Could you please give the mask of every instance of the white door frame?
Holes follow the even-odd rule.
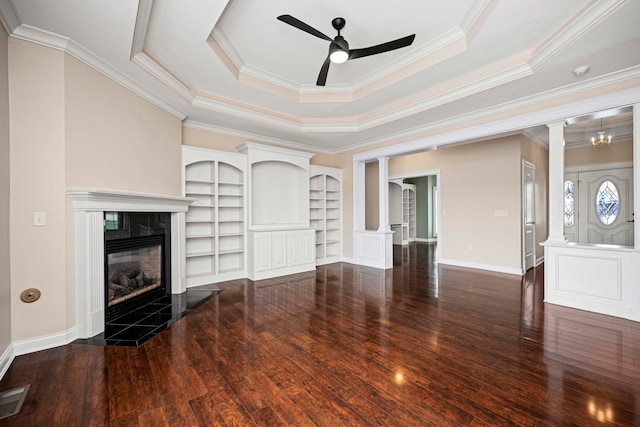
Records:
[[[522,234],[522,261],[523,273],[529,269],[535,267],[537,259],[536,252],[536,236],[535,232],[536,224],[535,195],[535,173],[536,169],[534,164],[523,159],[522,162],[522,222],[521,226]],[[530,199],[528,198],[526,181],[527,170],[531,172],[532,178],[532,193]],[[528,218],[527,212],[529,207],[533,217]],[[528,233],[532,236],[528,240]],[[530,248],[526,245],[530,241]],[[528,205],[528,199],[531,204],[530,207]]]
[[[429,170],[390,176],[387,178],[390,180],[424,177],[422,176],[436,176],[436,187],[439,189],[437,193],[436,208],[435,216],[436,218],[436,234],[438,242],[435,255],[435,262],[438,263],[440,257],[443,239],[441,231],[441,226],[442,222],[441,217],[441,205],[442,207],[441,198],[441,172],[439,168],[435,170]]]

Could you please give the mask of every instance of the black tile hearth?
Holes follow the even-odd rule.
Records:
[[[82,344],[126,346],[139,346],[163,330],[169,327],[175,322],[215,295],[219,294],[222,290],[218,288],[208,289],[199,288],[188,290],[182,294],[170,295],[161,295],[151,300],[129,312],[108,320],[105,326],[105,332],[87,339],[78,339],[73,343]]]

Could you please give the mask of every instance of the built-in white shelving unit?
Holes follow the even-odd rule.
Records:
[[[406,220],[403,224],[403,231],[406,226],[406,235],[408,242],[416,241],[416,194],[415,185],[411,184],[403,184],[403,215]]]
[[[183,145],[184,195],[195,200],[184,215],[184,256],[187,287],[241,278],[257,280],[314,270],[317,264],[341,261],[341,169],[310,166],[310,153],[247,142],[237,148],[237,153],[233,153]]]
[[[185,185],[184,190],[185,196],[198,199],[190,205],[185,215],[185,247],[187,287],[244,277],[246,273],[245,197],[245,158],[234,153],[228,153],[192,147],[183,147],[183,158]]]
[[[417,236],[416,231],[416,185],[403,183],[402,180],[398,180],[394,179],[389,181],[389,218],[391,230],[394,232],[393,243],[400,245],[406,245],[410,242],[415,241]]]
[[[341,235],[341,193],[342,173],[340,169],[316,166],[312,165],[310,171],[310,188],[309,195],[310,225],[315,231],[315,243],[316,261],[318,265],[341,261]]]
[[[316,265],[315,252],[315,230],[309,226],[309,160],[313,154],[247,142],[236,149],[246,156],[249,202],[249,223],[247,231],[248,240],[247,275],[251,280],[257,280],[314,270]]]

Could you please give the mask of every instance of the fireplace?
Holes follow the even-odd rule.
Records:
[[[162,259],[164,266],[160,276],[160,286],[138,294],[136,297],[149,299],[159,293],[164,293],[167,297],[185,292],[183,232],[184,214],[194,199],[184,197],[92,188],[73,188],[67,190],[73,203],[74,215],[75,244],[76,328],[70,331],[70,336],[83,339],[96,336],[106,331],[105,325],[111,316],[106,288],[108,278],[106,246],[107,242],[130,238],[135,244],[152,236],[164,236],[164,255]],[[132,296],[112,305],[114,310],[127,311]],[[152,220],[137,219],[138,215],[164,216],[164,219]],[[111,213],[128,213],[128,215],[115,215]]]
[[[159,212],[111,212],[104,212],[104,226],[105,294],[106,324],[120,316],[131,312],[148,302],[150,298],[156,298],[170,293],[170,260],[171,237],[170,214]]]

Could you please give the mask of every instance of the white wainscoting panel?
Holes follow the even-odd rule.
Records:
[[[545,246],[545,302],[638,321],[640,317],[640,253],[630,248],[611,246],[563,244],[547,244]]]

